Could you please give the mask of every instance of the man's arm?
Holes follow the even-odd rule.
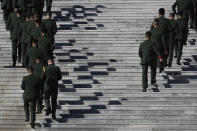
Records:
[[[23,90],[25,90],[25,76],[22,81],[21,88]]]
[[[177,2],[176,2],[172,5],[172,9],[175,14],[177,14],[176,10],[177,4]]]
[[[138,54],[141,59],[142,55],[141,45],[141,43],[139,49]]]

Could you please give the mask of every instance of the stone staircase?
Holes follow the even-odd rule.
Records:
[[[165,73],[158,74],[157,81],[158,86],[154,87],[150,85],[147,93],[142,93],[141,80],[141,70],[140,61],[138,54],[139,43],[144,40],[144,34],[149,28],[152,21],[157,14],[157,10],[161,7],[167,8],[167,15],[169,14],[171,6],[174,0],[76,0],[55,0],[53,4],[53,17],[57,20],[58,26],[58,32],[56,36],[56,51],[55,49],[56,64],[61,67],[63,74],[63,79],[60,83],[57,114],[57,121],[53,121],[50,117],[45,117],[44,114],[37,115],[36,126],[36,131],[197,131],[197,125],[197,51],[196,40],[197,36],[196,32],[191,29],[187,47],[184,47],[184,53],[182,62],[182,66],[178,66],[174,63],[172,68],[166,69]],[[0,131],[31,131],[30,126],[26,123],[23,108],[22,90],[20,88],[22,78],[26,71],[17,64],[19,68],[11,68],[11,42],[9,38],[9,32],[5,31],[5,26],[2,19],[2,10],[1,15],[0,26],[1,30],[0,35],[0,97]]]

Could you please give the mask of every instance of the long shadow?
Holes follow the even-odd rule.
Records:
[[[192,59],[184,59],[184,63],[183,61],[184,66],[183,66],[181,71],[168,71],[164,72],[166,73],[166,75],[162,77],[165,77],[163,78],[167,80],[167,84],[165,84],[165,88],[170,88],[174,87],[171,85],[176,84],[188,84],[188,85],[190,84],[190,80],[197,80],[197,74],[195,75],[185,75],[182,73],[186,72],[190,72],[197,71],[197,64],[195,65],[191,64],[192,60]],[[197,61],[197,55],[192,55],[192,58],[193,58],[196,63]],[[170,79],[171,76],[174,79]]]
[[[87,61],[87,64],[82,64],[77,67],[73,67],[73,72],[77,73],[77,80],[88,81],[82,84],[74,83],[76,82],[69,78],[70,74],[69,72],[62,72],[62,75],[69,79],[63,79],[63,83],[59,87],[59,92],[64,93],[77,93],[79,89],[92,89],[94,84],[102,84],[102,81],[97,80],[96,77],[100,76],[101,77],[108,77],[110,72],[115,72],[117,68],[110,67],[110,63],[114,63],[118,61],[114,59],[110,59],[107,61],[103,61],[88,62],[89,57],[96,57],[94,53],[90,51],[86,46],[81,49],[75,49],[76,40],[68,40],[68,43],[56,43],[55,48],[60,50],[67,47],[71,47],[73,48],[68,50],[61,53],[55,53],[55,56],[59,63],[66,65],[66,64],[75,63],[79,60]],[[91,8],[86,8],[80,5],[76,5],[71,8],[61,8],[61,11],[53,11],[53,16],[56,21],[64,21],[64,22],[68,21],[69,24],[60,24],[58,30],[73,30],[83,24],[84,30],[96,30],[101,27],[105,26],[102,24],[97,24],[93,27],[88,26],[89,22],[95,23],[95,19],[90,17],[95,16],[103,12],[99,10],[106,7],[100,5],[95,6],[97,7]],[[66,123],[69,118],[84,118],[86,114],[100,114],[99,109],[107,109],[105,104],[92,104],[87,106],[87,109],[69,109],[67,114],[63,113],[58,114],[60,118],[58,117],[56,121],[60,123]],[[62,109],[62,106],[67,105],[79,105],[83,106],[85,103],[85,101],[92,101],[92,103],[96,103],[100,99],[98,98],[105,95],[101,92],[93,92],[92,94],[85,96],[79,96],[79,100],[58,100],[58,109]],[[51,123],[53,123],[53,119],[46,118],[46,123],[42,123],[46,127],[51,127]],[[107,105],[121,105],[121,101],[108,101]],[[106,71],[96,69],[94,72],[94,68],[101,66],[104,67]],[[85,71],[88,75],[83,75]],[[67,88],[67,85],[71,86],[71,88]]]

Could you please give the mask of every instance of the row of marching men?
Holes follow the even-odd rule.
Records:
[[[24,17],[28,16],[32,14],[37,14],[41,16],[42,16],[43,10],[45,4],[46,2],[46,9],[47,11],[51,11],[52,1],[53,0],[0,0],[1,2],[1,8],[3,11],[3,15],[5,23],[6,23],[9,16],[12,11],[13,13],[14,8],[18,7],[21,10]]]
[[[52,117],[55,121],[56,117],[56,112],[58,92],[58,81],[62,79],[62,74],[60,68],[54,64],[53,56],[53,52],[55,48],[55,36],[57,29],[56,21],[52,19],[52,14],[49,9],[45,16],[45,19],[42,19],[42,14],[36,13],[40,11],[37,9],[29,14],[24,14],[23,9],[22,11],[17,4],[10,13],[8,17],[5,22],[6,28],[10,32],[12,43],[12,53],[13,67],[17,67],[16,66],[17,61],[22,64],[22,66],[27,68],[28,75],[23,78],[21,86],[22,90],[24,90],[23,98],[24,100],[24,109],[26,117],[26,122],[30,122],[31,127],[34,128],[35,126],[36,113],[41,114],[45,106],[46,116],[52,114]],[[42,104],[44,99],[45,105]]]
[[[181,65],[181,61],[183,46],[186,45],[187,40],[189,31],[189,27],[188,25],[189,19],[186,19],[184,12],[178,9],[178,13],[170,13],[169,18],[165,18],[165,10],[164,8],[160,8],[158,12],[159,17],[155,19],[154,19],[153,23],[152,23],[150,31],[146,32],[145,36],[146,40],[140,44],[139,51],[139,55],[141,59],[142,72],[142,80],[143,92],[146,92],[148,87],[148,67],[151,67],[151,83],[152,85],[156,84],[156,71],[157,67],[159,68],[159,72],[161,73],[165,70],[166,66],[170,68],[172,66],[173,58],[176,58],[176,63],[177,65]],[[177,15],[177,20],[176,18]]]

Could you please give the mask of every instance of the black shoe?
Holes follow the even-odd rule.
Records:
[[[42,114],[42,110],[38,110],[37,113],[38,114]]]
[[[55,120],[56,120],[56,115],[54,114],[52,114],[52,119]]]
[[[176,54],[174,57],[175,58],[177,58]]]
[[[16,63],[13,63],[12,66],[15,67],[16,65]]]
[[[147,92],[146,88],[144,88],[142,92]]]
[[[51,114],[51,111],[46,111],[45,117],[46,116],[47,116]]]
[[[18,59],[18,62],[21,63],[21,59]]]
[[[181,65],[180,60],[179,62],[178,60],[177,65]]]
[[[172,64],[168,64],[168,67],[172,67]]]
[[[30,125],[32,129],[35,129],[35,125],[36,124],[32,123]]]
[[[151,83],[152,85],[156,84],[156,80],[152,80]]]
[[[26,118],[25,122],[29,122],[29,118]]]
[[[162,73],[164,70],[164,68],[160,68],[159,73]]]

